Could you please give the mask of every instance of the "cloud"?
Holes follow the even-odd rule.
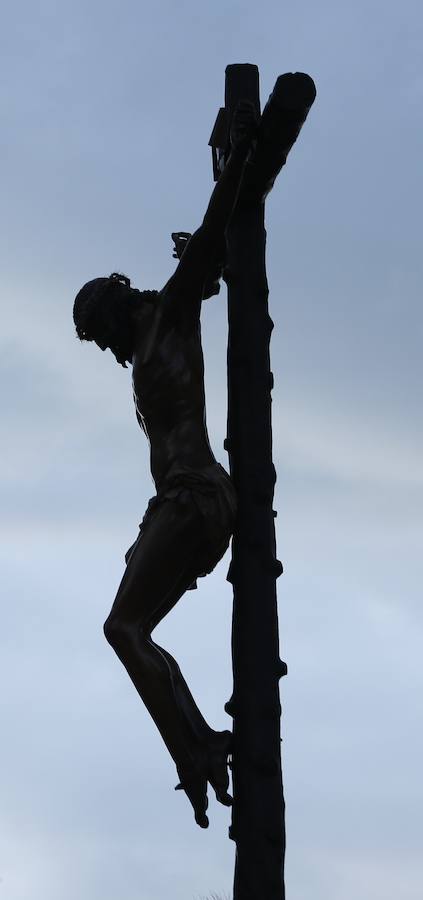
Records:
[[[75,292],[87,278],[121,268],[142,287],[161,287],[172,270],[170,231],[199,224],[212,186],[208,137],[223,94],[224,65],[248,59],[259,64],[264,100],[281,68],[309,68],[318,82],[318,100],[267,208],[270,303],[272,317],[273,419],[278,548],[286,570],[278,585],[281,649],[290,669],[282,690],[288,837],[287,880],[291,900],[351,900],[356,897],[414,900],[421,894],[420,825],[421,581],[421,255],[417,245],[421,212],[415,174],[420,165],[421,120],[408,114],[420,91],[419,22],[392,5],[356,3],[347,13],[330,1],[314,16],[301,5],[247,11],[238,2],[207,7],[156,5],[144,17],[136,3],[76,3],[64,10],[53,4],[8,6],[3,20],[2,139],[2,296],[2,517],[0,550],[3,596],[0,663],[2,732],[0,893],[10,900],[169,900],[188,900],[231,889],[235,847],[226,837],[230,814],[212,801],[209,833],[196,829],[187,799],[174,790],[175,770],[150,719],[103,636],[102,627],[123,570],[123,552],[132,541],[153,487],[149,474],[149,448],[135,421],[129,372],[74,337],[71,310]],[[159,626],[160,641],[174,653],[202,708],[217,728],[229,724],[222,705],[231,692],[230,638],[232,598],[226,561]],[[224,292],[203,309],[209,431],[214,451],[226,465],[226,309]],[[379,6],[386,26],[381,40]]]
[[[296,398],[278,412],[274,419],[274,430],[276,450],[282,465],[295,470],[355,483],[364,491],[367,484],[419,489],[423,488],[423,470],[419,448],[410,429],[409,434],[399,435],[389,423],[376,423],[345,414],[338,409],[329,412],[323,404],[319,410],[315,397],[311,395],[309,408]]]

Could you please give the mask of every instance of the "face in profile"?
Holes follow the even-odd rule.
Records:
[[[78,293],[75,300],[73,313],[77,334],[81,341],[92,341],[103,351],[109,348],[114,354],[118,362],[125,367],[127,362],[131,362],[133,353],[133,295],[139,293],[131,289],[129,279],[114,274],[108,278],[96,278],[86,283]]]

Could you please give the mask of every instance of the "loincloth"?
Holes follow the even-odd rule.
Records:
[[[203,577],[212,571],[227,550],[234,527],[237,505],[235,489],[229,475],[219,463],[214,463],[206,467],[196,470],[186,467],[181,467],[170,474],[161,484],[156,495],[149,501],[146,512],[139,527],[140,531],[138,537],[143,533],[160,505],[167,501],[185,502],[193,503],[197,510],[204,526],[206,551],[199,561],[199,571],[197,577]],[[137,541],[125,553],[125,559],[128,564]],[[188,589],[195,589],[197,586],[196,579]]]

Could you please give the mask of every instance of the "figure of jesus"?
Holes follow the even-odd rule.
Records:
[[[253,106],[247,101],[239,103],[231,124],[229,157],[215,187],[201,226],[191,237],[185,233],[173,234],[178,264],[175,273],[160,291],[141,291],[131,286],[129,278],[118,273],[88,281],[76,296],[73,314],[78,338],[95,343],[102,350],[110,349],[120,364],[133,366],[133,388],[137,419],[150,444],[151,471],[157,492],[149,503],[136,540],[126,554],[126,568],[114,602],[104,626],[105,637],[119,657],[160,732],[175,763],[180,781],[176,787],[185,791],[193,807],[196,822],[200,827],[207,828],[207,787],[210,783],[220,803],[230,805],[228,762],[231,746],[231,732],[213,730],[202,716],[174,658],[151,638],[156,626],[200,576],[211,572],[228,548],[236,516],[236,495],[231,479],[212,453],[205,422],[204,368],[200,328],[201,301],[217,291],[216,280],[221,275],[225,257],[225,232],[234,207],[258,126]]]

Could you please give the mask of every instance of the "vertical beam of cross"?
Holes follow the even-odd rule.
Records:
[[[285,824],[280,745],[280,717],[279,678],[288,671],[279,656],[276,580],[283,570],[276,556],[273,498],[276,475],[272,459],[271,398],[273,378],[270,368],[270,338],[273,326],[268,310],[268,288],[265,265],[264,200],[301,129],[316,93],[312,79],[301,73],[280,75],[261,117],[256,150],[246,169],[237,205],[227,230],[228,339],[228,429],[225,443],[239,503],[228,578],[234,586],[232,637],[234,692],[225,708],[234,719],[233,772],[234,801],[230,836],[236,843],[234,900],[284,900]],[[251,101],[260,116],[259,75],[256,65],[228,65],[225,84],[225,108],[220,110],[212,136],[214,179],[218,178],[228,150],[227,139],[232,114],[240,98]]]
[[[234,692],[228,708],[234,719],[233,776],[234,802],[230,835],[236,843],[234,894],[235,900],[280,900],[284,897],[283,880],[283,863],[285,844],[283,795],[280,750],[280,709],[278,679],[282,671],[279,659],[276,595],[276,578],[281,569],[276,559],[275,533],[272,506],[275,477],[272,455],[269,340],[272,328],[267,306],[268,292],[265,265],[264,203],[254,193],[250,196],[243,191],[227,232],[227,260],[229,337],[228,352],[228,448],[231,472],[239,500],[238,525],[234,536],[230,574],[234,590],[232,639]],[[225,104],[228,122],[239,99],[249,99],[260,115],[259,76],[257,67],[249,65],[228,66],[226,71]]]

